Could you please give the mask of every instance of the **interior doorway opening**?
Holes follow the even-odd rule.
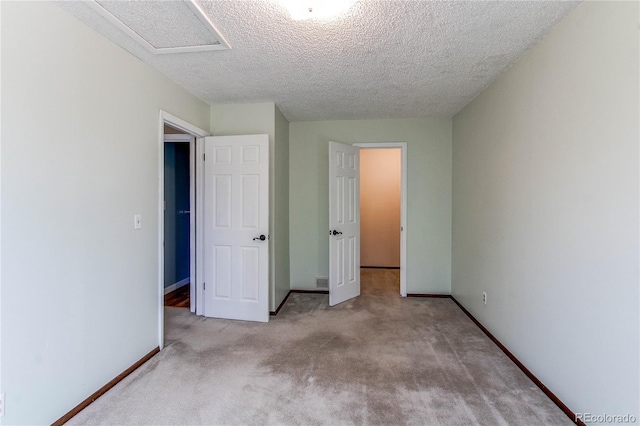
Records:
[[[406,235],[407,230],[407,144],[404,142],[358,143],[354,145],[360,148],[360,255],[362,285],[393,286],[393,294],[399,292],[402,297],[407,296],[406,269],[407,247]]]
[[[361,268],[400,269],[401,207],[401,150],[397,148],[381,148],[377,149],[361,149],[360,190],[361,244]]]
[[[399,273],[400,263],[401,221],[401,183],[402,153],[400,148],[371,148],[360,150],[360,201],[361,253],[362,285],[373,287],[383,286],[388,288],[377,290],[395,290],[396,294],[400,292],[400,278]]]
[[[168,125],[164,125],[164,198],[163,202],[164,216],[164,305],[170,307],[189,308],[193,313],[195,309],[195,298],[190,295],[195,292],[194,280],[195,276],[195,235],[194,224],[195,173],[193,160],[195,153],[194,136],[186,134]]]

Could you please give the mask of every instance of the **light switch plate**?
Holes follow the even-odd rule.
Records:
[[[135,216],[134,214],[134,229],[137,230],[142,228],[142,217],[140,214],[136,214]]]

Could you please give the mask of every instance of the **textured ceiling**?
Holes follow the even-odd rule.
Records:
[[[153,55],[82,2],[59,2],[60,6],[210,104],[275,102],[290,121],[342,119],[453,116],[528,49],[534,45],[558,22],[577,6],[578,2],[544,1],[394,1],[356,0],[347,13],[338,19],[294,21],[278,0],[196,1],[233,48],[226,51]],[[174,29],[182,17],[170,13],[171,7],[145,8],[146,20]]]

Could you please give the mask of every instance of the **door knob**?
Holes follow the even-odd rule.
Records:
[[[266,236],[263,234],[258,237],[253,238],[254,241],[258,240],[263,241],[267,240],[266,239]]]
[[[343,235],[341,234],[343,233],[336,230],[333,230],[333,231],[329,233],[335,236],[338,235]]]

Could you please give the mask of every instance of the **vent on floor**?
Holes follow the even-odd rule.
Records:
[[[160,54],[230,49],[229,45],[200,7],[193,0],[175,1],[129,1],[96,0],[87,2],[93,9],[154,54]]]
[[[322,288],[324,289],[328,288],[328,278],[316,278],[316,288]]]

